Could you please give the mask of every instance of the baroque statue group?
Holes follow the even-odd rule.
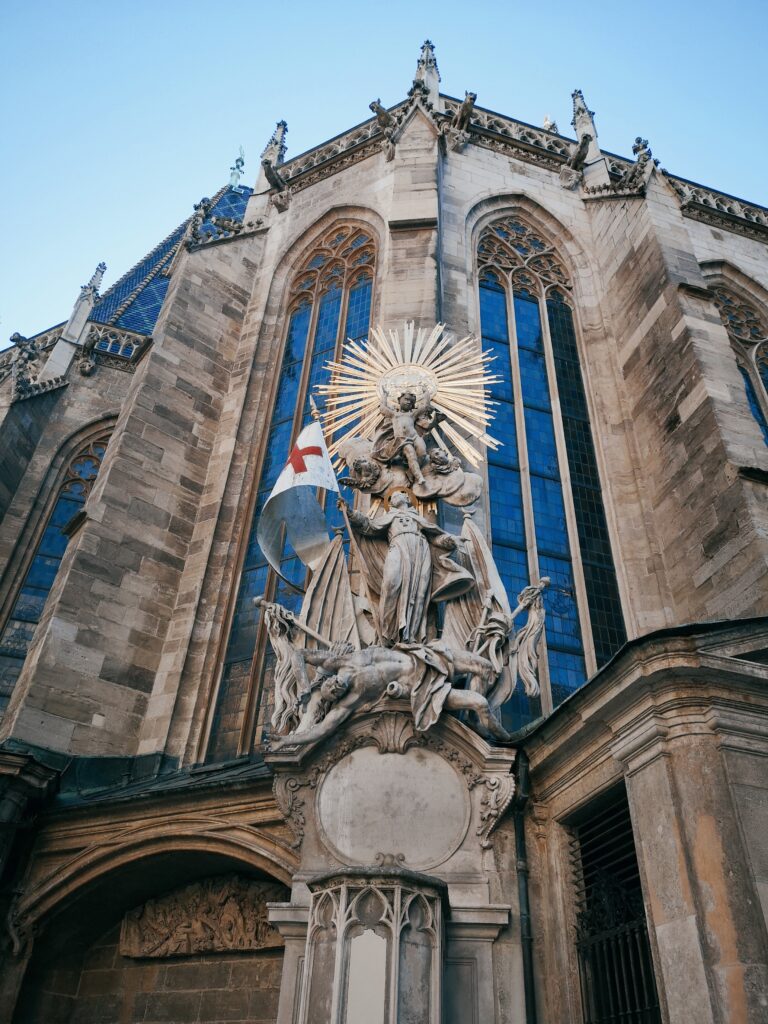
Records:
[[[367,344],[348,342],[343,361],[330,364],[331,383],[316,389],[327,405],[322,416],[325,444],[301,450],[309,467],[306,477],[292,475],[293,487],[312,486],[310,450],[316,459],[329,460],[328,449],[345,471],[339,482],[355,491],[354,508],[339,498],[348,542],[339,531],[311,564],[311,575],[299,614],[257,597],[276,659],[270,749],[310,744],[330,736],[352,715],[399,700],[409,701],[416,731],[428,731],[444,712],[459,712],[465,723],[493,743],[510,741],[499,712],[520,680],[528,696],[538,695],[538,648],[544,625],[543,590],[550,581],[545,577],[522,590],[513,609],[484,535],[472,518],[483,490],[483,478],[461,462],[480,463],[478,448],[499,446],[484,430],[490,419],[487,385],[494,379],[474,337],[452,345],[439,324],[430,334],[407,323],[403,337],[375,327]],[[441,501],[463,509],[463,525],[459,536],[446,531],[438,523]],[[527,610],[527,622],[516,630],[515,618]]]

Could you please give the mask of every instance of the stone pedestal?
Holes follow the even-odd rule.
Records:
[[[517,886],[512,863],[497,864],[492,845],[509,839],[503,817],[514,795],[514,750],[493,747],[447,714],[427,733],[416,733],[408,706],[391,700],[384,709],[358,716],[328,742],[309,748],[284,748],[266,757],[275,772],[275,796],[302,856],[289,903],[270,905],[270,920],[285,938],[286,949],[278,1024],[448,1024],[495,1019],[502,999],[511,1009],[510,1021],[523,1021],[523,982],[519,940],[515,935]]]

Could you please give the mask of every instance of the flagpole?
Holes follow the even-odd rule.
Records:
[[[291,624],[302,630],[308,636],[329,648],[332,648],[332,641],[323,636],[295,617],[293,613],[272,602],[266,601],[263,595],[253,599],[253,603],[256,607],[261,608],[265,606],[271,606],[279,608],[282,615],[289,619]]]

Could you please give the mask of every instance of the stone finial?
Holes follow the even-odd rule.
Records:
[[[439,92],[440,76],[434,50],[434,44],[429,40],[425,40],[421,48],[413,84],[413,89],[419,89],[430,102],[436,110],[439,106]]]
[[[107,268],[105,262],[100,262],[87,284],[81,286],[80,291],[61,336],[66,341],[76,344],[82,342],[87,321],[99,297],[99,289]],[[50,368],[45,371],[52,370],[56,365],[56,359],[52,359]]]
[[[81,294],[85,293],[97,295],[107,268],[106,264],[102,261],[97,266],[92,276],[87,284],[81,287]]]
[[[597,140],[597,132],[594,120],[594,112],[587,107],[582,91],[578,89],[572,92],[573,110],[573,117],[571,123],[574,128],[579,144],[585,135],[590,136],[590,142],[585,155],[584,163],[591,163],[602,156]]]
[[[239,186],[240,179],[243,175],[243,168],[245,164],[245,158],[242,144],[239,148],[238,156],[230,169],[230,188],[234,190],[240,191]]]
[[[275,166],[283,163],[287,148],[286,137],[288,128],[285,119],[277,122],[276,127],[264,150],[261,155],[261,161],[269,160],[271,165]]]
[[[554,133],[559,134],[558,124],[551,118],[549,114],[546,114],[542,126],[544,130]]]

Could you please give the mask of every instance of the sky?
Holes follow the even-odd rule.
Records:
[[[768,206],[768,127],[766,123],[765,42],[768,37],[768,7],[763,0],[735,0],[726,8],[710,0],[560,2],[391,0],[385,5],[338,0],[215,4],[192,0],[68,0],[2,0],[0,31],[5,42],[0,77],[0,116],[4,131],[0,176],[6,228],[0,255],[0,349],[15,330],[29,336],[67,319],[79,291],[101,259],[108,263],[102,292],[191,213],[193,204],[226,183],[240,144],[246,155],[244,184],[254,184],[260,154],[278,119],[288,120],[288,159],[367,119],[373,98],[389,106],[406,97],[423,39],[433,39],[445,94],[462,97],[466,88],[478,93],[477,105],[538,125],[548,113],[571,136],[571,91],[580,87],[595,117],[602,149],[629,157],[635,135],[646,137],[662,166],[675,174]]]

